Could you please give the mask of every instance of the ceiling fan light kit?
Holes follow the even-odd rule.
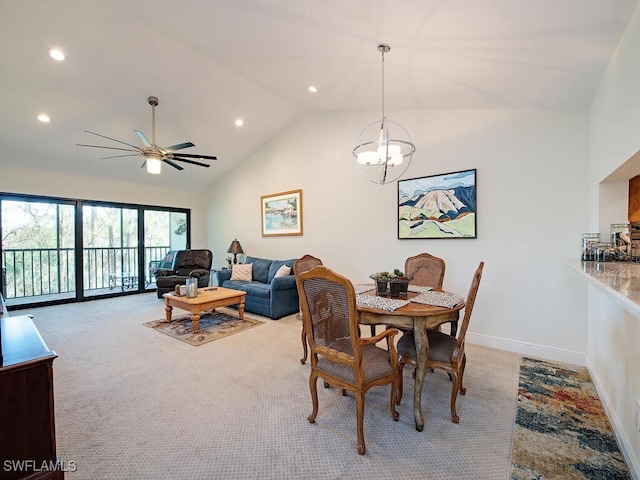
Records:
[[[157,174],[161,173],[162,162],[166,163],[176,169],[180,171],[184,169],[181,165],[175,162],[182,162],[204,167],[209,168],[210,164],[202,163],[193,159],[204,160],[218,160],[215,156],[191,154],[175,153],[179,150],[196,146],[191,142],[186,142],[163,148],[157,146],[155,136],[155,108],[159,105],[158,98],[154,96],[149,96],[148,101],[152,108],[152,142],[148,140],[143,132],[135,130],[135,133],[145,146],[139,147],[110,137],[86,130],[84,132],[128,146],[129,148],[82,144],[75,144],[78,146],[109,149],[133,153],[106,157],[102,159],[107,159],[137,156],[141,156],[145,159],[141,167],[147,167],[147,172],[153,174]]]
[[[412,159],[415,147],[407,130],[399,124],[386,118],[384,106],[384,55],[390,51],[390,46],[386,44],[379,44],[377,48],[382,53],[382,119],[367,126],[361,133],[352,152],[358,168],[362,175],[372,182],[383,185],[398,179],[406,172]]]

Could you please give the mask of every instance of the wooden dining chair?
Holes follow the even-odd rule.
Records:
[[[410,257],[405,260],[404,271],[404,275],[409,278],[409,285],[429,287],[440,290],[442,289],[446,265],[444,260],[427,253],[422,253],[415,256]],[[371,325],[371,336],[375,335],[375,325]],[[457,325],[453,324],[451,328],[454,337],[455,335],[454,327],[457,331]],[[400,330],[404,332],[405,328]]]
[[[356,403],[357,431],[357,450],[362,456],[366,450],[363,428],[365,394],[371,387],[391,384],[390,407],[393,420],[398,421],[399,415],[395,409],[398,382],[397,353],[393,341],[389,342],[392,347],[388,350],[379,347],[375,344],[389,337],[392,341],[398,330],[389,329],[375,337],[360,338],[358,316],[354,287],[348,279],[323,266],[317,266],[297,277],[297,283],[310,353],[311,370],[309,384],[313,409],[308,418],[309,423],[314,423],[318,412],[317,378],[321,378],[335,387],[353,392]]]
[[[429,346],[428,360],[426,367],[430,369],[442,369],[448,373],[452,381],[451,404],[451,416],[453,423],[459,423],[459,417],[456,411],[457,392],[465,396],[466,390],[462,383],[466,364],[465,339],[483,270],[484,262],[481,262],[475,272],[466,301],[465,312],[458,338],[453,337],[436,330],[428,330],[427,335]],[[399,375],[397,402],[400,403],[402,397],[403,381],[402,375],[404,365],[409,364],[416,366],[416,354],[414,336],[413,331],[403,335],[398,342],[397,347],[399,355],[399,361],[397,366]]]
[[[422,253],[415,256],[410,257],[405,260],[404,273],[409,279],[410,285],[427,286],[436,289],[442,289],[446,266],[445,261],[442,259],[426,253]]]
[[[427,253],[423,253],[407,258],[405,262],[405,274],[410,280],[410,285],[430,287],[440,291],[443,287],[444,275],[445,277],[446,264],[444,260],[440,258]],[[457,320],[451,322],[450,331],[451,336],[455,337],[457,333],[458,324]],[[440,325],[437,330],[442,330]]]
[[[293,265],[293,271],[297,281],[299,275],[304,272],[307,271],[316,266],[322,266],[323,264],[320,259],[306,253],[304,256],[296,260]],[[304,327],[304,321],[301,335],[301,339],[303,347],[303,356],[300,360],[301,364],[305,364],[308,355],[307,344],[307,336]],[[302,310],[300,307],[300,314],[302,317]]]

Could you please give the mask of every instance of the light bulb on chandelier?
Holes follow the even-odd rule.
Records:
[[[407,130],[396,122],[386,119],[384,105],[384,54],[390,51],[389,45],[379,43],[378,48],[382,55],[382,119],[367,126],[361,133],[352,152],[356,160],[356,164],[361,173],[369,180],[375,183],[383,184],[395,181],[406,172],[415,151],[415,147]]]

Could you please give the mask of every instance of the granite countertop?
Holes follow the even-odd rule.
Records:
[[[603,262],[572,260],[568,260],[564,262],[572,269],[585,276],[587,280],[597,288],[612,297],[622,306],[635,316],[640,317],[640,263],[626,262]]]

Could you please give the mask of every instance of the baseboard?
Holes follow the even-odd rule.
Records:
[[[582,366],[586,366],[586,354],[582,353],[559,349],[496,337],[468,332],[467,331],[466,339],[468,343],[509,351],[523,355],[552,360]]]
[[[634,480],[640,480],[640,461],[633,450],[629,446],[631,445],[622,427],[622,423],[616,414],[614,409],[612,408],[610,399],[598,376],[594,373],[595,371],[590,362],[587,362],[587,368],[589,371],[596,390],[617,438],[620,449],[624,457],[628,467]]]

